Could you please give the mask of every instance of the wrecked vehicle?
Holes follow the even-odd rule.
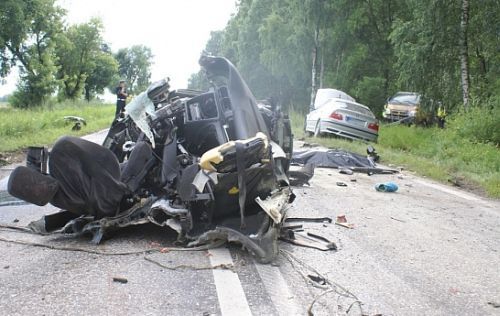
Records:
[[[384,109],[382,115],[385,120],[390,122],[399,121],[407,121],[414,120],[417,114],[418,110],[420,106],[421,96],[419,93],[411,92],[398,92],[393,96],[388,99],[386,104],[384,105]]]
[[[127,226],[148,223],[169,227],[178,233],[178,240],[189,247],[217,243],[221,241],[238,242],[261,262],[270,262],[278,253],[277,242],[282,224],[286,216],[287,206],[294,198],[287,175],[291,157],[293,141],[288,117],[281,112],[278,106],[259,105],[237,70],[227,59],[220,57],[202,56],[199,62],[211,83],[211,89],[206,92],[187,90],[170,90],[167,79],[153,84],[126,106],[127,116],[114,122],[102,146],[75,137],[64,137],[58,140],[49,155],[47,175],[41,172],[46,161],[40,161],[37,168],[20,166],[12,173],[8,185],[9,194],[40,206],[49,203],[61,208],[62,212],[47,216],[31,225],[32,229],[43,232],[56,231],[73,235],[90,234],[94,243],[99,243],[111,231]]]

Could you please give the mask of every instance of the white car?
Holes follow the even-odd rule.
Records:
[[[318,137],[324,134],[331,134],[351,139],[357,139],[376,142],[378,138],[379,123],[370,109],[366,106],[356,102],[352,99],[344,98],[331,98],[323,102],[319,103],[315,102],[315,109],[310,112],[306,117],[305,128],[305,132]]]

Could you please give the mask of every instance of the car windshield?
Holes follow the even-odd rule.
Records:
[[[407,105],[417,105],[419,102],[420,96],[417,94],[397,94],[388,101],[391,103],[397,103]]]

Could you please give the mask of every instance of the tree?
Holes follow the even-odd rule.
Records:
[[[85,95],[85,99],[88,101],[95,97],[96,94],[102,94],[104,91],[104,89],[114,82],[117,76],[118,72],[118,63],[111,53],[102,50],[99,54],[97,54],[94,60],[95,67],[92,72],[90,72],[85,81],[85,85],[84,89]]]
[[[95,88],[99,88],[95,84],[97,81],[96,75],[106,75],[98,80],[106,82],[105,86],[108,84],[114,74],[108,74],[116,70],[116,62],[114,65],[109,58],[110,54],[102,51],[103,40],[101,34],[103,30],[102,22],[98,18],[93,18],[87,23],[73,25],[67,28],[58,38],[56,52],[58,59],[58,79],[61,81],[60,98],[76,99],[81,97],[84,89],[88,83],[87,79],[91,76]],[[86,92],[86,97],[90,98],[91,93],[89,88]],[[104,69],[99,69],[102,67],[107,67]],[[98,74],[93,73],[98,71]]]
[[[150,84],[152,60],[153,56],[150,48],[142,45],[135,45],[131,47],[121,49],[114,55],[119,64],[118,68],[120,77],[126,81],[129,93],[136,94],[146,89]]]
[[[293,105],[295,109],[306,111],[317,87],[328,87],[343,90],[371,108],[376,115],[380,115],[385,99],[398,91],[415,91],[424,95],[424,100],[442,102],[450,111],[463,106],[465,96],[470,104],[497,104],[500,100],[500,55],[498,49],[500,34],[497,27],[500,16],[497,0],[472,1],[462,0],[268,0],[241,0],[238,4],[238,10],[223,30],[211,35],[206,47],[207,51],[225,56],[236,65],[257,97],[276,96],[283,103]],[[189,83],[193,85],[200,83],[201,73],[192,76]],[[429,105],[437,102],[423,102]]]
[[[64,10],[54,4],[55,0],[27,0],[23,1],[11,0],[1,0],[0,5],[0,76],[4,77],[8,75],[11,69],[19,63],[21,76],[17,91],[12,95],[12,105],[20,107],[36,106],[43,103],[47,97],[51,95],[57,86],[55,75],[56,70],[54,50],[56,34],[61,33]]]
[[[469,90],[470,83],[469,68],[468,45],[467,35],[468,31],[469,15],[469,0],[462,0],[462,7],[460,29],[460,54],[461,76],[462,92],[464,109],[467,109],[470,95]]]
[[[191,89],[203,91],[207,91],[209,87],[209,83],[206,77],[205,73],[200,70],[196,73],[191,74],[191,75],[188,79],[188,89]]]

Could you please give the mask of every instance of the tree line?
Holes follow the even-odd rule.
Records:
[[[18,107],[30,107],[39,106],[56,94],[59,101],[70,99],[85,99],[89,101],[99,94],[103,93],[105,88],[112,88],[120,79],[126,81],[130,93],[136,93],[145,89],[150,84],[152,57],[151,49],[142,45],[136,45],[113,52],[102,36],[104,29],[100,19],[94,17],[85,23],[68,25],[64,22],[65,10],[55,4],[55,0],[1,0],[0,5],[0,78],[5,78],[14,67],[19,67],[20,76],[16,90],[8,100],[12,105]]]
[[[500,98],[500,55],[499,51],[500,35],[500,2],[495,0],[249,0],[239,0],[237,12],[222,31],[212,32],[205,48],[206,53],[225,56],[236,64],[257,97],[275,96],[285,105],[292,105],[296,109],[307,111],[318,88],[336,88],[344,91],[355,97],[358,101],[369,106],[379,116],[386,99],[398,91],[412,91],[422,93],[424,106],[430,106],[438,101],[450,110],[463,109],[475,104],[498,105]],[[190,88],[204,88],[208,85],[201,72],[192,75],[189,81]]]

